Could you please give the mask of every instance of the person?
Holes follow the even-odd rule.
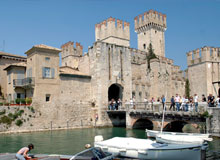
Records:
[[[191,111],[192,113],[193,109],[193,97],[191,95],[189,98],[189,103],[188,108],[189,106],[189,111]]]
[[[185,104],[186,106],[185,100],[185,96],[184,94],[181,100],[182,102],[180,107],[184,112],[185,110]]]
[[[180,109],[180,98],[178,94],[176,94],[175,101],[177,111],[181,110]]]
[[[117,101],[118,110],[122,109],[121,108],[122,103],[120,99],[120,97]]]
[[[209,107],[214,107],[215,99],[215,97],[211,94],[209,94],[208,99],[208,103]]]
[[[216,103],[219,108],[220,106],[220,96],[216,99]]]
[[[27,153],[33,149],[34,149],[34,145],[33,144],[29,144],[28,147],[24,147],[19,150],[16,154],[16,156],[17,160],[26,160],[26,158],[28,159],[32,158],[28,156]]]
[[[174,96],[172,96],[171,100],[170,111],[173,107],[173,112],[175,109],[175,103]]]
[[[144,100],[145,110],[147,108],[148,100],[145,96]]]
[[[185,97],[185,111],[188,112],[189,101],[188,97]]]
[[[195,111],[198,112],[198,95],[196,94],[194,94],[194,101]]]
[[[166,101],[165,97],[166,96],[162,95],[161,99],[163,107],[163,109],[164,109]],[[165,109],[166,111],[166,108]]]
[[[206,98],[204,94],[202,94],[202,102],[206,102]]]

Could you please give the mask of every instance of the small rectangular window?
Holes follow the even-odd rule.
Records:
[[[50,60],[50,57],[45,57],[45,60],[48,61]]]
[[[46,94],[46,102],[49,102],[50,100],[50,94]]]
[[[11,81],[11,72],[9,72],[8,75],[8,82],[10,85]]]

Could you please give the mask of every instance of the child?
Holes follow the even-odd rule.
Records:
[[[24,147],[19,150],[16,155],[17,160],[25,160],[25,158],[29,159],[32,158],[27,155],[27,154],[30,150],[34,149],[34,145],[33,144],[29,144],[28,147]]]

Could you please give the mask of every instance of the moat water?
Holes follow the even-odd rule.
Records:
[[[133,130],[122,128],[112,127],[114,128],[96,128],[82,129],[62,130],[58,131],[38,132],[29,133],[7,134],[0,134],[0,153],[14,153],[23,146],[27,146],[29,143],[33,143],[35,145],[35,149],[30,152],[33,154],[63,154],[72,155],[80,151],[84,150],[85,144],[93,144],[94,138],[97,135],[103,135],[104,139],[108,139],[116,136],[121,137],[130,137],[143,138],[147,138],[144,130],[137,130],[133,129]],[[215,137],[213,142],[209,143],[209,150],[208,148],[206,159],[210,160],[215,159],[220,159],[220,139]]]

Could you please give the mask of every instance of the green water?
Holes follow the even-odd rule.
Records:
[[[143,130],[128,130],[124,128],[119,128],[116,127],[112,128],[97,128],[81,129],[65,130],[55,131],[27,133],[11,134],[4,134],[0,135],[0,153],[7,153],[5,152],[13,153],[17,152],[21,147],[26,146],[30,143],[32,143],[35,145],[35,149],[30,152],[36,155],[36,153],[41,154],[65,154],[72,155],[80,151],[84,150],[85,144],[92,144],[96,135],[103,135],[104,139],[108,139],[116,136],[121,137],[127,137],[146,138],[145,131]],[[216,138],[215,137],[214,141],[209,144],[209,149],[207,153],[207,159],[220,159],[220,139]]]

